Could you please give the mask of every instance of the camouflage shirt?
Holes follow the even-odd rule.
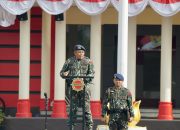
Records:
[[[69,71],[68,76],[94,76],[94,66],[92,62],[88,57],[84,57],[83,59],[79,60],[74,56],[74,57],[69,58],[64,64],[62,69],[60,72],[61,77],[63,77],[63,73]],[[92,85],[92,78],[84,78],[85,88],[86,88],[85,91],[85,112],[86,124],[89,129],[91,129],[93,125],[92,115],[90,109],[90,97],[91,93],[90,92],[90,88]],[[77,108],[82,106],[83,96],[83,91],[75,92],[77,91],[72,91],[72,110],[73,116],[76,115],[77,109]],[[71,84],[73,79],[66,79],[67,85],[66,90],[67,88],[66,93],[67,95],[65,96],[69,96],[70,95],[70,91],[69,87]]]
[[[133,109],[132,106],[132,96],[130,92],[127,88],[123,87],[117,88],[115,87],[111,87],[107,89],[104,97],[102,111],[102,115],[105,115],[108,110],[107,104],[109,103],[110,107],[109,111],[111,112],[115,112],[128,111],[130,117],[133,117],[134,115]]]
[[[69,72],[68,76],[94,76],[94,66],[92,62],[88,57],[84,57],[83,59],[79,60],[78,60],[74,57],[76,56],[69,58],[65,63],[63,66],[62,70],[60,72],[61,77],[63,77],[63,73],[67,71],[69,71]],[[85,78],[87,79],[84,79],[85,84],[86,83],[89,83],[93,80],[89,78]],[[72,80],[68,79],[70,80],[67,81],[71,83]]]

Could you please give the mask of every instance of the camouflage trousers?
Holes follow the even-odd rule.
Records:
[[[110,130],[128,130],[128,125],[127,118],[126,118],[124,113],[112,113],[114,114],[110,114],[109,126]]]
[[[84,91],[81,91],[77,92],[73,90],[72,91],[72,101],[73,105],[72,103],[73,113],[75,114],[77,113],[77,109],[80,107],[83,107],[83,103],[84,103],[85,109],[85,119],[86,125],[88,129],[88,130],[92,130],[93,124],[92,116],[90,108],[90,90],[88,89],[86,89],[85,94],[85,102],[83,102]]]

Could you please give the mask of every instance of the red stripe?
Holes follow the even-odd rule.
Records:
[[[31,37],[30,41],[31,45],[41,45],[41,40],[42,42],[41,38],[42,34],[40,33],[31,33]]]
[[[18,95],[19,94],[0,94],[0,97],[3,98],[4,102],[5,100],[6,107],[17,107]],[[30,101],[31,107],[38,107],[39,105],[40,99],[40,95],[38,94],[34,95],[36,94],[30,94]]]
[[[164,4],[171,4],[180,2],[180,0],[154,0],[152,1]]]
[[[33,60],[39,60],[40,62],[41,58],[41,48],[31,48],[30,55],[30,59]]]
[[[55,72],[54,74],[55,68],[55,52],[54,54],[55,50],[55,22],[54,17],[51,17],[51,22],[52,20],[51,27],[51,69],[50,67],[51,71],[51,75],[50,73],[51,77],[50,86],[50,100],[53,100],[54,98],[54,78]]]
[[[133,3],[137,3],[142,1],[144,0],[128,0],[128,3],[133,4]]]
[[[104,2],[106,0],[83,0],[81,1],[93,3]]]
[[[0,96],[5,102],[6,107],[16,107],[17,105],[18,98],[18,94],[0,94]]]
[[[18,88],[19,84],[19,79],[17,78],[12,79],[10,78],[0,78],[0,84],[1,88],[0,86],[0,91],[17,91],[19,90],[19,86]],[[41,81],[40,77],[39,79],[30,79],[30,91],[40,91]]]
[[[19,48],[0,48],[0,60],[19,60]],[[29,59],[34,60],[39,60],[40,62],[41,58],[41,48],[31,48],[30,56],[31,58]]]
[[[63,1],[65,0],[46,0],[52,2],[58,2]]]
[[[11,32],[13,33],[9,32],[10,33],[6,32],[2,32],[1,34],[0,32],[0,38],[1,36],[0,41],[0,45],[4,44],[2,45],[6,44],[4,45],[18,45],[19,43],[19,33],[17,32],[18,33],[14,32],[16,33]]]
[[[12,25],[8,27],[6,27],[0,26],[0,30],[19,30],[19,22],[16,18],[14,25]]]
[[[31,94],[30,97],[31,108],[32,107],[39,107],[40,99],[40,95],[38,94],[39,95],[35,95]]]
[[[18,60],[19,58],[19,48],[0,48],[0,60]]]
[[[31,10],[31,15],[42,15],[42,9],[39,7],[32,7]]]
[[[19,74],[19,64],[5,63],[1,63],[0,66],[0,75],[5,76],[18,76]],[[33,76],[40,76],[41,74],[41,64],[31,64],[30,67],[30,75]]]
[[[14,2],[20,2],[27,1],[29,0],[8,0]]]
[[[41,76],[41,64],[31,64],[30,69],[30,75],[33,76]]]
[[[31,30],[41,30],[42,28],[42,18],[40,17],[36,17],[38,18],[34,17],[33,16],[32,14],[31,23]]]
[[[41,91],[41,78],[37,78],[39,79],[30,79],[30,91]]]
[[[13,79],[9,78],[4,78],[6,79],[2,78],[0,80],[0,84],[1,88],[0,86],[0,91],[18,91],[19,87],[18,89],[19,79],[15,78]]]
[[[0,66],[0,75],[5,76],[15,76],[19,75],[19,64],[5,63],[1,63]]]

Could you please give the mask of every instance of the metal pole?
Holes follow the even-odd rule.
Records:
[[[82,107],[83,111],[83,123],[82,121],[83,125],[82,123],[82,129],[85,130],[85,88],[84,86],[83,93],[83,109]]]
[[[45,130],[47,130],[47,116],[48,104],[47,93],[44,93],[45,99]]]
[[[73,118],[72,119],[73,115],[72,108],[73,110],[72,105],[73,105],[72,101],[73,103],[72,98],[72,87],[69,89],[71,89],[70,92],[70,105],[69,118],[70,130],[73,130],[73,122],[72,120]]]

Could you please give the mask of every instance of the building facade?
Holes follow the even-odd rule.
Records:
[[[56,21],[55,16],[52,16],[44,11],[39,7],[32,7],[28,14],[28,21],[23,21],[15,20],[15,24],[8,27],[0,27],[0,33],[1,37],[0,44],[0,96],[5,100],[7,108],[14,110],[14,114],[18,117],[26,117],[37,116],[39,111],[44,109],[44,93],[47,93],[49,100],[49,106],[52,107],[52,117],[67,117],[66,111],[65,94],[65,81],[59,77],[59,72],[65,60],[72,55],[73,46],[78,42],[82,43],[87,49],[86,54],[92,58],[95,64],[95,69],[96,73],[94,81],[95,86],[92,90],[91,108],[94,117],[99,117],[101,114],[101,99],[107,87],[112,85],[112,76],[118,69],[118,28],[119,18],[117,10],[112,5],[107,7],[103,13],[93,16],[87,15],[76,6],[71,6],[63,15],[59,21]],[[180,32],[180,13],[178,12],[170,17],[164,17],[155,12],[152,7],[148,6],[139,14],[128,19],[128,66],[127,87],[133,92],[133,100],[141,99],[143,108],[159,108],[159,118],[168,118],[172,119],[172,108],[180,108],[179,94],[178,93],[179,89],[178,75],[180,75],[178,58],[179,54]],[[167,108],[166,112],[161,110]],[[169,114],[164,115],[165,112]]]

